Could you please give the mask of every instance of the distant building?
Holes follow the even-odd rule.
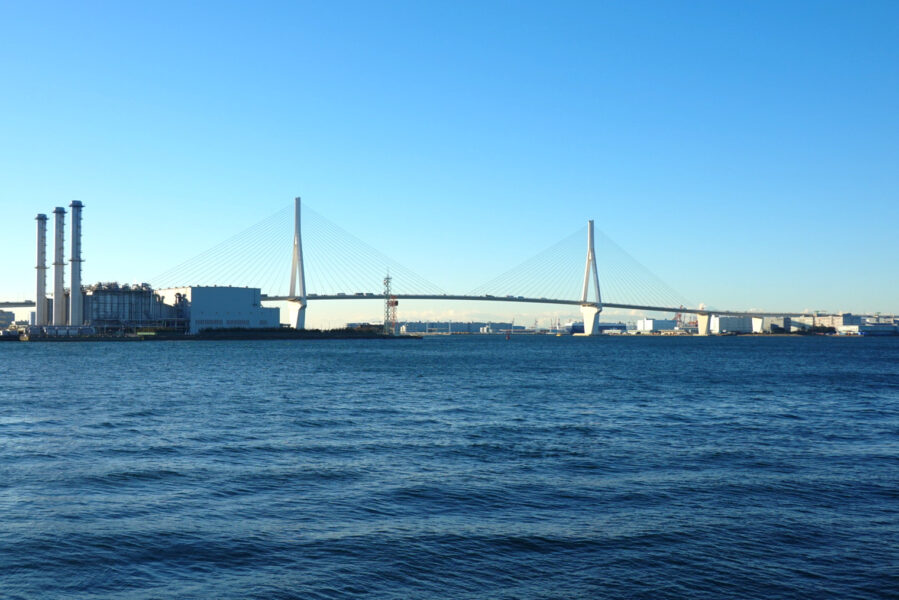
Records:
[[[710,319],[710,331],[714,334],[737,333],[753,333],[753,318],[750,316],[724,316],[712,315]]]
[[[814,326],[815,322],[815,316],[799,316],[797,317],[792,317],[790,321],[790,329],[789,331],[793,333],[800,332],[807,330]]]
[[[791,323],[790,317],[751,317],[752,321],[752,333],[787,333],[790,331]]]
[[[505,333],[514,328],[515,331],[524,331],[525,327],[509,323],[487,322],[429,321],[421,322],[409,321],[401,325],[401,332],[410,333],[483,333],[482,328],[490,328],[492,331],[486,333]]]
[[[866,321],[859,325],[843,325],[836,328],[837,333],[841,335],[859,335],[874,336],[899,335],[899,326],[898,324],[871,319]]]
[[[205,329],[238,328],[267,328],[280,326],[280,310],[275,307],[270,308],[261,306],[261,290],[257,288],[206,286],[190,286],[157,290],[159,295],[167,305],[179,308],[186,323],[187,333],[194,334]]]
[[[13,323],[15,318],[15,314],[13,312],[0,310],[0,328],[4,329],[9,327]]]
[[[583,321],[570,321],[562,326],[562,331],[569,334],[584,334],[584,325]]]
[[[620,322],[616,323],[600,322],[597,325],[597,332],[600,334],[617,334],[626,333],[627,329],[627,324]],[[562,325],[560,332],[571,334],[584,334],[584,326],[583,321],[573,321]]]
[[[399,329],[401,333],[446,334],[497,334],[504,335],[510,332],[519,333],[561,333],[570,334],[583,333],[583,323],[575,320],[551,329],[529,328],[523,325],[519,325],[508,322],[481,322],[437,321],[417,322],[409,321],[401,324]],[[599,333],[624,333],[627,327],[625,323],[598,323]],[[354,324],[348,322],[347,327],[352,327]]]
[[[119,329],[130,329],[148,327],[177,327],[184,323],[178,307],[165,304],[162,298],[147,284],[128,285],[113,282],[94,284],[83,288],[83,323],[98,330]]]
[[[893,315],[884,315],[876,314],[873,316],[864,317],[858,316],[860,324],[872,324],[876,323],[881,324],[899,324],[899,319]],[[845,325],[850,323],[844,323]]]
[[[641,319],[636,322],[636,332],[647,333],[665,331],[672,331],[676,328],[677,324],[676,320],[670,319]]]
[[[854,325],[861,325],[863,322],[863,317],[849,313],[846,313],[838,315],[816,315],[814,319],[814,324],[817,326],[838,328],[843,326]]]

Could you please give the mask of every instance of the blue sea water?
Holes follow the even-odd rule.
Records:
[[[0,344],[0,598],[875,598],[899,596],[899,339],[775,338],[613,338],[455,336],[407,340]]]

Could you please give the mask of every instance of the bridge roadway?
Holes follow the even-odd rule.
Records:
[[[580,306],[585,304],[594,306],[594,303],[584,303],[579,300],[572,300],[541,298],[532,298],[517,296],[498,296],[452,295],[398,294],[393,296],[399,300],[441,300],[464,301],[485,301]],[[712,314],[720,316],[788,317],[812,316],[808,313],[792,313],[745,311],[726,311],[709,308],[700,309],[696,308],[668,307],[603,302],[601,307],[658,312],[700,314]],[[383,294],[364,293],[358,294],[308,295],[306,300],[383,300]],[[35,302],[26,300],[18,302],[0,302],[0,308],[26,308],[35,306]],[[295,301],[296,297],[286,296],[270,296],[262,295],[262,301]]]
[[[0,309],[7,308],[26,308],[35,306],[35,301],[25,300],[23,301],[12,301],[0,302]]]
[[[546,298],[530,298],[518,296],[497,296],[451,295],[397,294],[391,296],[399,300],[437,300],[511,302],[579,306],[596,304],[589,302],[585,303],[579,300],[550,299]],[[789,313],[746,311],[724,311],[707,308],[701,309],[696,308],[666,307],[602,302],[602,308],[612,308],[660,312],[702,314],[712,314],[720,316],[786,317],[812,316],[808,313]],[[383,294],[365,293],[350,294],[322,295],[307,294],[307,301],[318,300],[384,300]],[[289,296],[270,296],[262,295],[262,301],[296,301],[297,298]]]
[[[399,300],[441,300],[464,301],[485,301],[580,306],[586,304],[591,306],[595,303],[584,303],[579,300],[551,299],[547,298],[532,298],[517,296],[498,296],[452,295],[398,294],[393,296]],[[603,302],[601,307],[658,312],[700,314],[712,314],[720,316],[788,317],[812,316],[808,313],[792,313],[745,311],[726,311],[709,308],[700,309],[696,308],[668,307]],[[358,294],[307,295],[307,301],[313,300],[383,300],[383,294],[366,293]],[[35,302],[26,300],[18,302],[0,302],[0,308],[26,308],[35,306]],[[262,295],[262,301],[295,301],[296,297],[286,296],[270,296]]]

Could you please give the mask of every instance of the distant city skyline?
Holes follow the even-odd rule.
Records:
[[[892,3],[565,3],[343,4],[336,6],[274,3],[259,7],[214,4],[85,5],[4,3],[5,34],[0,40],[0,199],[4,220],[0,300],[34,299],[34,216],[80,199],[84,208],[83,281],[140,282],[183,262],[287,205],[296,195],[343,228],[417,273],[433,273],[447,291],[465,291],[520,263],[593,219],[598,227],[673,288],[694,301],[721,308],[899,313],[899,284],[896,273],[899,172],[899,5]],[[575,316],[577,311],[414,303],[400,305],[401,319],[510,320]],[[378,320],[377,302],[360,307],[309,309],[309,326],[339,320]],[[629,317],[606,310],[610,321]]]

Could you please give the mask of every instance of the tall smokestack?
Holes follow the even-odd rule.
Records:
[[[65,317],[66,307],[64,292],[64,222],[65,209],[61,207],[54,208],[55,222],[55,238],[54,273],[53,310],[53,325],[65,325],[66,321]]]
[[[46,238],[47,216],[44,214],[38,214],[36,218],[37,224],[37,264],[36,268],[37,272],[35,305],[36,309],[35,314],[35,325],[42,326],[47,325],[46,270],[47,270],[46,259]]]
[[[76,200],[70,204],[72,217],[71,226],[71,256],[70,260],[71,266],[70,301],[69,324],[73,326],[83,326],[83,298],[81,288],[81,211],[83,204]]]

